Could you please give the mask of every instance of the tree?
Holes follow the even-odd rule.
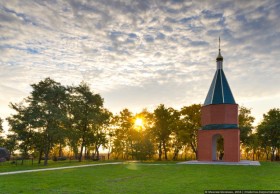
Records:
[[[65,124],[67,121],[67,115],[65,103],[67,98],[66,88],[59,83],[47,77],[46,79],[36,84],[31,84],[32,90],[31,95],[27,98],[23,100],[22,104],[15,104],[11,103],[11,107],[16,111],[16,114],[12,115],[8,120],[11,127],[14,132],[17,133],[18,137],[22,142],[20,145],[23,150],[23,154],[27,155],[28,150],[29,150],[36,139],[36,147],[41,149],[40,152],[44,152],[45,156],[44,161],[44,165],[47,165],[49,156],[51,150],[55,144],[61,142],[65,135]]]
[[[4,132],[3,128],[2,123],[3,125],[3,121],[0,117],[0,147],[3,147],[4,143],[4,138],[2,136],[3,130]]]
[[[66,88],[59,83],[49,78],[44,79],[46,80],[41,81],[37,84],[32,84],[33,91],[31,92],[31,96],[26,100],[30,105],[31,111],[35,113],[33,119],[32,123],[33,127],[40,131],[43,141],[45,158],[44,159],[44,165],[47,165],[49,156],[51,150],[55,144],[61,142],[65,135],[65,124],[67,121],[67,114],[66,107],[67,97]]]
[[[106,136],[107,132],[110,122],[110,118],[112,115],[113,114],[106,109],[101,109],[100,111],[100,115],[98,116],[96,124],[92,126],[92,135],[93,139],[92,139],[91,143],[94,147],[95,153],[97,158],[99,158],[99,150],[100,146],[106,147],[108,141]]]
[[[268,113],[263,115],[263,121],[258,125],[257,130],[258,136],[261,143],[261,146],[266,150],[268,146],[271,150],[271,161],[275,160],[275,153],[278,148],[279,151],[280,145],[280,109],[276,108],[269,110]]]
[[[3,133],[4,129],[3,131],[3,121],[0,117],[0,134]]]
[[[252,156],[253,156],[253,160],[255,160],[255,155],[257,154],[258,154],[259,145],[258,137],[256,133],[254,133],[249,136],[250,141],[249,139],[249,143],[248,147],[251,148],[249,149],[253,151]],[[258,155],[257,156],[257,159],[259,159]]]
[[[82,82],[78,87],[70,87],[71,93],[71,97],[70,95],[71,106],[69,114],[71,119],[71,127],[74,133],[71,134],[71,137],[78,141],[77,144],[80,144],[80,149],[79,160],[81,162],[84,149],[90,145],[91,141],[94,141],[92,135],[93,130],[97,129],[97,125],[102,123],[98,122],[102,114],[103,100],[99,94],[93,94],[90,90],[89,86],[85,83]]]
[[[191,148],[193,152],[194,153],[195,153],[197,159],[197,137],[198,129],[201,128],[201,122],[200,124],[201,118],[201,105],[199,104],[193,104],[193,105],[185,107],[182,108],[180,112],[181,112],[181,114],[182,126],[185,131],[182,135],[186,137],[187,142]]]
[[[133,142],[132,134],[133,130],[133,117],[132,113],[128,109],[124,109],[119,113],[120,114],[115,116],[114,120],[116,128],[115,130],[114,137],[115,135],[114,142],[114,146],[113,151],[116,155],[117,157],[122,156],[122,158],[127,159],[133,154],[132,146]]]
[[[34,112],[28,107],[24,106],[23,103],[17,104],[10,103],[10,107],[18,113],[11,116],[7,118],[10,128],[10,132],[14,134],[9,136],[8,140],[12,150],[13,148],[12,144],[13,145],[17,144],[16,141],[20,142],[18,147],[21,151],[22,153],[22,157],[24,158],[28,157],[30,152],[32,152],[32,151],[34,147],[35,133],[36,133],[32,125],[34,116]]]
[[[167,159],[167,153],[168,149],[167,148],[167,144],[170,138],[170,135],[172,131],[172,123],[173,119],[172,115],[175,113],[174,109],[170,108],[164,108],[166,107],[162,104],[160,104],[154,111],[154,117],[155,123],[153,131],[153,133],[158,144],[158,160],[161,160],[162,154],[162,149],[164,152],[164,157],[166,161]]]
[[[245,107],[241,106],[240,108],[239,106],[239,113],[238,117],[239,123],[240,135],[240,139],[243,145],[247,146],[250,145],[250,139],[251,141],[250,135],[252,134],[253,124],[253,123],[255,119],[252,115],[251,117],[251,110]]]
[[[142,126],[134,126],[139,128],[135,130],[138,130],[140,137],[140,154],[139,159],[144,160],[148,159],[152,159],[155,153],[155,150],[154,139],[152,131],[155,123],[154,122],[154,117],[153,113],[149,112],[147,109],[143,109],[140,113],[135,116],[136,120],[138,118],[142,119]]]
[[[153,137],[151,134],[151,128],[153,124],[152,120],[153,114],[144,109],[143,111],[135,115],[127,109],[123,109],[119,114],[114,117],[114,130],[113,151],[115,154],[116,158],[122,157],[124,159],[130,159],[145,160],[152,157],[154,153]],[[141,123],[137,123],[138,120]]]
[[[171,133],[169,136],[170,146],[173,150],[173,155],[172,159],[175,160],[177,160],[179,152],[186,144],[186,134],[184,129],[182,120],[179,118],[181,118],[181,114],[180,111],[178,111],[172,108],[169,108],[170,112],[170,118],[169,122]]]
[[[1,148],[0,146],[0,162],[4,162],[10,159],[10,155],[8,150],[5,148]]]
[[[114,117],[112,113],[110,113],[109,122],[106,132],[106,135],[107,143],[105,147],[106,148],[108,149],[108,160],[110,159],[110,155],[112,151],[114,140],[115,125],[114,124],[115,122]]]

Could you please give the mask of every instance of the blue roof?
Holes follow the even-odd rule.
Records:
[[[226,77],[222,68],[218,68],[215,74],[209,90],[206,98],[204,104],[204,106],[211,104],[236,104],[232,93],[229,85],[227,81]]]

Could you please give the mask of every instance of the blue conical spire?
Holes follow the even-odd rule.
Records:
[[[219,53],[216,59],[217,65],[217,69],[212,82],[206,98],[204,103],[204,107],[205,105],[214,104],[236,104],[232,93],[223,70],[223,58],[221,54],[220,43],[220,37],[219,39]]]

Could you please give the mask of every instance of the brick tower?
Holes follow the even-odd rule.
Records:
[[[236,104],[223,70],[223,58],[221,54],[220,45],[220,38],[219,40],[219,51],[218,55],[216,59],[217,65],[217,69],[212,82],[203,106],[201,110],[201,122],[202,128],[198,130],[198,161],[213,161],[220,160],[228,162],[240,162],[240,132],[238,126],[238,104]],[[219,145],[223,144],[223,151],[217,152],[217,139],[222,137],[223,141],[221,141]]]

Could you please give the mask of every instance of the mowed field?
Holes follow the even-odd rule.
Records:
[[[13,193],[61,193],[65,194],[94,193],[149,193],[153,194],[158,193],[179,193],[204,193],[204,190],[280,190],[280,163],[262,162],[260,166],[233,166],[211,165],[179,165],[174,162],[157,162],[133,163],[125,162],[120,164],[67,169],[51,171],[34,172],[9,175],[0,175],[0,193],[6,194]],[[0,165],[0,172],[28,169],[35,168],[28,166],[9,167],[9,165]],[[54,167],[72,165],[77,165],[77,163],[60,163],[58,166],[50,165],[50,167]]]

